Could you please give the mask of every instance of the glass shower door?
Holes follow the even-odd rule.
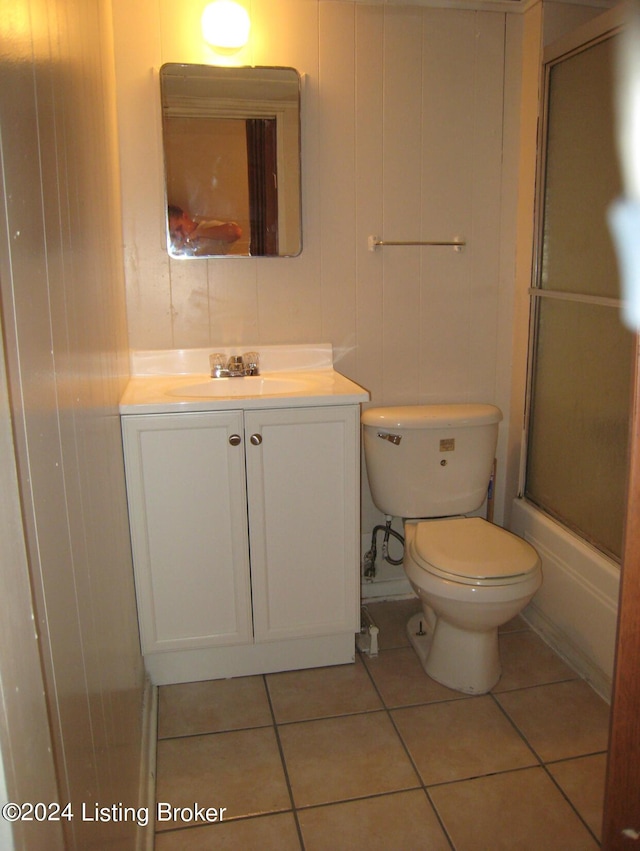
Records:
[[[547,65],[545,98],[546,147],[543,168],[536,279],[532,292],[532,344],[525,497],[607,554],[620,558],[625,500],[633,346],[633,335],[621,325],[617,264],[606,222],[606,209],[621,190],[614,139],[612,92],[614,34]]]

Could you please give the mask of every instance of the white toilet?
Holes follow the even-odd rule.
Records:
[[[542,583],[540,560],[534,548],[517,536],[481,518],[463,516],[477,510],[485,500],[494,458],[501,412],[497,407],[481,403],[370,408],[362,413],[365,460],[373,501],[387,517],[403,517],[405,534],[404,571],[422,603],[423,612],[409,621],[408,633],[427,673],[435,680],[455,690],[473,694],[487,693],[497,682],[501,673],[497,628],[518,614],[531,599]]]

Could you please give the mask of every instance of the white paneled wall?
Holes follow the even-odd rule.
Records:
[[[234,57],[218,57],[200,41],[198,20],[203,0],[184,0],[178,17],[170,0],[115,1],[116,66],[121,140],[123,206],[130,344],[133,349],[326,341],[334,344],[339,369],[371,391],[373,404],[479,400],[496,403],[508,412],[511,308],[514,284],[517,159],[502,143],[518,144],[520,15],[336,0],[245,0],[253,21],[250,45]],[[164,213],[158,83],[153,71],[166,61],[290,65],[303,73],[303,251],[299,258],[223,260],[185,262],[170,260],[163,248]],[[463,235],[469,244],[460,254],[448,248],[388,247],[368,252],[367,237],[372,234],[391,240],[441,240]],[[504,495],[498,492],[498,519]],[[513,76],[505,82],[505,66]]]
[[[74,820],[16,825],[17,848],[61,848],[60,833],[65,832],[64,848],[134,847],[135,824],[91,824],[80,819],[81,803],[116,802],[137,805],[141,772],[144,672],[139,647],[117,402],[128,374],[126,317],[122,263],[113,57],[109,3],[102,0],[68,0],[63,7],[54,0],[0,0],[0,190],[0,309],[3,318],[2,375],[2,493],[17,518],[3,528],[2,555],[11,553],[11,565],[3,565],[1,678],[3,698],[2,748],[10,747],[12,762],[6,785],[12,800],[73,802]],[[25,585],[31,593],[35,621],[29,621],[24,596]],[[29,647],[29,632],[38,634],[39,657],[33,670],[34,647]],[[6,660],[7,648],[23,643],[10,666]],[[6,440],[10,433],[15,441],[15,473]],[[10,411],[4,397],[4,368],[8,374]],[[55,790],[50,790],[52,760],[55,765]],[[45,727],[25,729],[30,720]]]

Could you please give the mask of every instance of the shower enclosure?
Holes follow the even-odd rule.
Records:
[[[537,238],[532,284],[526,443],[520,498],[515,501],[511,527],[538,548],[543,564],[544,584],[526,613],[530,621],[606,697],[610,694],[617,621],[617,605],[625,510],[634,336],[621,323],[617,263],[606,220],[608,206],[622,190],[614,138],[613,95],[613,57],[618,36],[613,17],[603,29],[585,28],[547,48],[544,57],[544,90],[537,184]]]

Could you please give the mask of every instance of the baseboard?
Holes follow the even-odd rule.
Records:
[[[146,654],[145,659],[146,671],[155,685],[161,685],[255,675],[274,672],[353,663],[355,658],[355,628],[346,632],[329,635],[267,641],[250,644],[218,646]]]
[[[151,679],[146,677],[142,710],[142,738],[139,785],[139,806],[145,808],[152,816],[155,812],[156,779],[157,721],[158,688],[152,684]],[[150,817],[146,826],[137,832],[136,851],[154,851],[155,818]]]

